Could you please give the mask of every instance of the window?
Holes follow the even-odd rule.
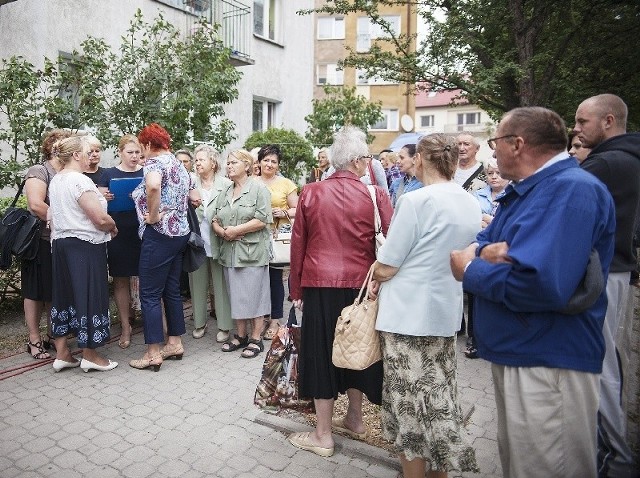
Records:
[[[458,131],[461,131],[465,130],[464,125],[480,125],[480,112],[475,112],[473,113],[461,113],[457,114],[457,119]]]
[[[318,64],[317,67],[317,84],[322,85],[326,84],[329,85],[344,85],[344,70],[338,70],[338,64]]]
[[[338,39],[345,39],[344,17],[319,17],[317,25],[317,40]]]
[[[279,36],[280,0],[254,0],[253,6],[254,26],[254,33],[259,36],[275,41],[280,41]]]
[[[263,131],[270,127],[275,127],[278,123],[279,103],[274,101],[259,99],[253,99],[252,120],[252,127],[253,131]]]
[[[425,115],[420,117],[421,121],[421,127],[433,127],[434,125],[434,115]]]
[[[382,109],[383,118],[371,127],[372,130],[398,130],[398,122],[399,118],[397,109]]]
[[[371,44],[371,40],[379,38],[384,38],[388,36],[387,32],[383,30],[381,26],[376,24],[372,24],[369,17],[358,17],[357,26],[357,40],[356,51],[361,52],[369,51]],[[400,32],[400,16],[381,16],[380,18],[388,23],[390,29],[394,35],[398,35]]]
[[[385,80],[377,76],[369,77],[366,71],[362,69],[356,69],[356,85],[384,85],[397,84],[397,82]]]

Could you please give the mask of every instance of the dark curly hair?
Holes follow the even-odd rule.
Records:
[[[258,160],[261,161],[267,156],[271,155],[275,155],[278,159],[278,163],[280,163],[282,156],[281,150],[279,146],[274,144],[269,144],[260,148],[258,152]]]

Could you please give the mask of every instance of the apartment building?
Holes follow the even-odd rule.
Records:
[[[437,133],[458,134],[464,132],[472,135],[477,138],[480,143],[480,149],[478,158],[484,161],[490,157],[492,153],[486,141],[496,129],[496,124],[490,117],[487,112],[483,110],[477,105],[471,104],[464,98],[460,98],[461,90],[457,89],[450,90],[420,90],[415,96],[415,131],[422,134]]]
[[[331,16],[319,13],[315,17],[315,79],[314,98],[320,99],[324,97],[323,85],[355,86],[358,94],[370,100],[381,102],[384,116],[370,131],[376,137],[371,146],[371,152],[376,153],[385,148],[401,133],[413,131],[413,120],[415,113],[415,98],[413,94],[407,95],[408,88],[406,84],[388,82],[376,77],[368,77],[365,72],[351,68],[338,70],[338,62],[346,57],[346,45],[359,53],[369,51],[372,40],[382,37],[382,33],[378,27],[370,22],[369,18],[363,15],[351,14],[347,16]],[[408,5],[395,6],[381,6],[380,10],[385,19],[389,22],[397,33],[414,33],[416,29],[417,15]],[[321,7],[325,2],[321,0],[315,0],[315,8]]]
[[[221,38],[232,51],[230,62],[244,74],[238,86],[239,98],[225,108],[226,116],[236,124],[236,139],[229,145],[229,149],[240,147],[252,132],[272,126],[289,128],[304,134],[306,127],[305,116],[311,112],[313,65],[313,16],[297,16],[297,10],[313,7],[311,0],[167,0],[0,0],[0,59],[19,54],[38,67],[42,67],[45,56],[51,59],[60,58],[77,48],[88,35],[102,38],[113,47],[117,47],[137,9],[141,10],[145,19],[150,22],[160,11],[166,19],[188,36],[200,16],[221,25]]]

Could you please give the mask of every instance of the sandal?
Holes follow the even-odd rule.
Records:
[[[46,351],[43,345],[42,341],[39,341],[34,344],[28,341],[26,345],[27,351],[34,359],[38,360],[42,360],[51,358],[50,354]],[[36,348],[37,352],[32,352],[32,348]]]
[[[261,339],[250,339],[248,341],[248,345],[244,348],[242,354],[241,352],[241,357],[246,358],[254,358],[260,354],[264,349],[264,345]]]
[[[42,339],[42,345],[46,351],[52,349],[56,352],[55,341],[55,340],[51,335],[47,334],[47,338],[46,340]]]
[[[222,345],[222,352],[231,352],[237,350],[241,348],[245,348],[249,342],[248,335],[241,337],[234,333],[233,339],[225,342]],[[235,343],[234,341],[235,340],[239,343]]]
[[[264,332],[263,339],[266,340],[271,340],[277,335],[278,329],[266,328],[268,329]]]
[[[473,337],[469,337],[466,344],[466,348],[464,352],[465,356],[470,359],[474,359],[478,358],[477,349],[475,345],[475,341]]]

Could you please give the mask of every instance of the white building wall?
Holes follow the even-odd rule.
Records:
[[[436,133],[459,134],[463,132],[473,135],[480,142],[480,149],[476,158],[485,163],[486,163],[493,153],[487,143],[487,139],[495,132],[496,124],[485,111],[481,109],[476,105],[425,107],[416,108],[415,121],[415,128],[416,132],[425,134]],[[460,132],[457,123],[458,114],[480,112],[480,123],[476,125],[465,125]],[[434,115],[434,122],[432,127],[421,127],[421,117],[426,115]]]
[[[296,15],[297,10],[313,8],[313,0],[282,0],[282,14],[279,24],[282,36],[280,42],[273,42],[254,35],[252,44],[251,55],[256,65],[240,67],[244,77],[239,84],[240,98],[227,108],[228,117],[238,125],[236,140],[230,145],[230,149],[240,147],[252,132],[252,110],[254,97],[265,99],[279,104],[275,126],[294,130],[303,136],[307,127],[304,117],[312,112],[313,87],[314,83],[313,59],[313,15]]]
[[[153,0],[18,0],[0,7],[0,58],[8,58],[14,55],[21,55],[37,67],[42,67],[45,56],[55,61],[60,52],[70,52],[80,47],[80,43],[89,35],[104,38],[107,43],[117,49],[136,11],[139,7],[146,21],[151,21],[161,10],[165,19],[181,29],[186,30],[188,26],[187,16],[182,11]],[[299,16],[295,12],[301,9],[313,8],[313,0],[281,0],[279,13],[282,36],[277,44],[252,35],[250,54],[256,64],[238,67],[244,75],[238,86],[240,97],[226,108],[227,117],[235,122],[237,139],[229,145],[229,149],[240,147],[252,131],[252,102],[255,95],[280,102],[278,121],[276,125],[292,129],[303,135],[307,127],[304,117],[312,111],[313,83],[313,15]],[[246,5],[252,8],[254,3],[250,0],[242,0]]]

